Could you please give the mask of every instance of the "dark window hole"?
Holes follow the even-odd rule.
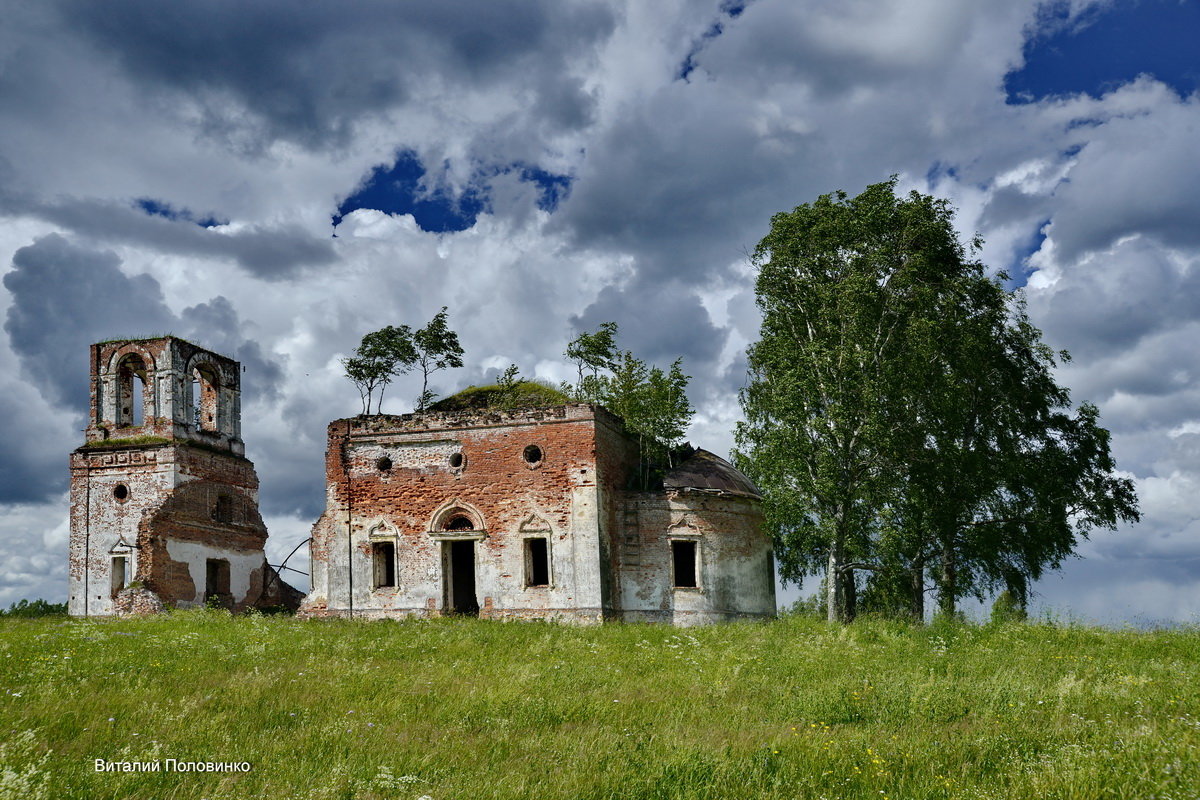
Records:
[[[678,588],[697,588],[696,559],[696,542],[680,540],[671,541],[674,572],[674,586]]]
[[[395,544],[391,542],[377,542],[372,545],[374,588],[386,588],[395,587],[396,583],[395,572]]]
[[[544,538],[525,539],[526,586],[531,587],[549,585],[549,572],[548,541]]]
[[[450,531],[469,531],[474,530],[473,522],[468,517],[459,515],[451,519],[445,526],[445,530]]]

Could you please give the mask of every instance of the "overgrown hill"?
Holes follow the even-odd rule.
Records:
[[[532,380],[525,380],[516,383],[508,389],[497,384],[470,387],[430,405],[429,410],[443,412],[497,408],[517,408],[562,405],[571,402],[569,397],[551,384]]]
[[[0,798],[408,798],[536,798],[543,800],[638,798],[937,798],[1185,798],[1200,785],[1200,631],[1144,632],[1017,624],[918,626],[866,619],[841,628],[803,617],[693,629],[628,624],[593,628],[455,619],[405,622],[311,621],[196,611],[138,620],[0,619]],[[97,772],[94,761],[161,764],[166,760],[250,764],[249,772]]]

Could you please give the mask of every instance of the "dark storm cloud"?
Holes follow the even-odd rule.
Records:
[[[162,252],[226,259],[235,262],[249,273],[264,280],[280,280],[294,278],[304,269],[331,263],[337,258],[329,238],[314,236],[297,225],[259,226],[228,232],[205,228],[185,219],[170,219],[146,212],[138,206],[109,201],[71,198],[47,203],[31,201],[22,211],[99,240],[146,246]]]
[[[252,120],[268,139],[287,139],[315,149],[344,142],[360,118],[395,108],[430,88],[430,81],[486,88],[512,78],[538,74],[560,77],[536,86],[538,101],[563,110],[558,116],[564,125],[586,122],[590,101],[566,68],[569,61],[609,35],[615,23],[612,12],[599,3],[502,0],[485,3],[454,0],[432,3],[370,2],[366,3],[214,0],[184,4],[164,4],[155,0],[122,0],[100,4],[82,0],[60,0],[62,24],[119,61],[133,80],[183,94],[202,105],[210,131],[238,130]]]
[[[1080,618],[1105,624],[1120,624],[1147,627],[1183,622],[1196,623],[1198,611],[1194,599],[1194,589],[1200,576],[1200,558],[1192,557],[1149,558],[1144,556],[1135,559],[1089,555],[1086,559],[1069,559],[1060,571],[1048,575],[1032,585],[1032,604],[1036,615],[1044,608],[1057,618]]]
[[[280,390],[284,375],[283,368],[277,361],[265,357],[258,342],[247,338],[237,312],[227,298],[219,296],[206,302],[184,309],[180,317],[184,338],[203,344],[206,348],[233,358],[242,364],[243,371],[241,388],[243,409],[250,404],[276,401],[280,396]]]
[[[579,246],[618,249],[639,254],[639,273],[664,279],[688,275],[700,280],[742,257],[765,231],[770,214],[785,207],[789,194],[779,181],[780,172],[791,170],[760,146],[747,109],[697,103],[688,94],[699,89],[679,82],[661,91],[655,102],[620,119],[589,150],[589,158],[573,187],[571,199],[561,207],[554,224],[568,229]]]
[[[594,331],[604,322],[613,321],[619,325],[617,344],[620,349],[632,351],[636,357],[665,368],[677,357],[684,357],[686,370],[714,363],[721,349],[725,333],[714,326],[696,294],[680,284],[667,283],[659,286],[618,288],[610,286],[602,290],[595,301],[571,321],[577,331]]]
[[[16,251],[12,269],[2,281],[13,297],[4,327],[26,373],[51,401],[82,414],[88,406],[88,347],[93,342],[124,336],[137,337],[172,332],[245,362],[251,396],[276,397],[282,377],[281,367],[263,356],[258,343],[246,339],[236,312],[224,296],[187,308],[179,318],[166,305],[159,283],[149,275],[126,276],[120,269],[120,260],[113,252],[83,248],[54,233]]]
[[[1200,227],[1196,223],[1196,209],[1200,202],[1200,162],[1194,157],[1198,134],[1195,99],[1180,103],[1166,103],[1153,114],[1139,114],[1109,121],[1079,153],[1077,162],[1054,194],[1059,211],[1049,231],[1056,243],[1058,259],[1067,260],[1107,248],[1122,238],[1139,234],[1171,247],[1192,250],[1200,246]],[[1146,91],[1167,92],[1141,82]]]
[[[113,252],[79,247],[58,234],[51,234],[15,251],[12,270],[4,276],[3,284],[13,296],[4,327],[25,371],[53,402],[82,412],[88,407],[88,345],[103,339],[165,332],[174,329],[177,320],[166,306],[159,283],[149,275],[125,276],[119,268],[120,260]]]
[[[251,431],[251,420],[244,417],[243,428],[246,433],[247,454],[259,467],[262,484],[260,503],[263,513],[269,515],[292,515],[301,519],[315,521],[325,509],[325,459],[327,425],[332,418],[352,415],[353,409],[340,415],[302,391],[293,393],[283,404],[279,414],[289,423],[288,436],[265,436]]]
[[[0,454],[0,503],[42,502],[50,500],[66,490],[68,481],[65,454],[79,442],[69,439],[69,432],[56,425],[47,425],[44,413],[44,404],[32,386],[8,380],[0,391],[0,418],[4,418],[7,431],[39,431],[37,435],[11,436]]]
[[[1131,348],[1146,337],[1190,321],[1200,320],[1200,269],[1180,267],[1168,252],[1144,239],[1128,241],[1103,254],[1096,254],[1072,267],[1069,273],[1060,278],[1053,291],[1034,293],[1030,299],[1030,308],[1056,348],[1067,348],[1075,357],[1087,360],[1111,356]],[[1139,392],[1159,393],[1152,385],[1127,387]]]
[[[3,284],[13,297],[4,326],[22,368],[19,379],[0,392],[0,413],[13,430],[39,431],[43,433],[21,437],[0,456],[0,502],[45,501],[64,490],[68,479],[62,456],[79,443],[72,430],[82,428],[88,402],[88,344],[109,337],[168,331],[175,320],[165,304],[158,282],[148,276],[126,277],[119,269],[120,260],[114,253],[81,248],[54,233],[16,251],[12,270],[4,276]],[[38,389],[45,401],[76,412],[76,424],[66,428],[49,422],[44,402],[33,404]],[[134,318],[144,327],[133,330]]]
[[[619,325],[617,344],[620,349],[632,351],[634,356],[666,370],[676,358],[682,358],[681,370],[690,377],[687,393],[694,407],[716,396],[726,396],[740,385],[742,379],[718,368],[718,361],[729,331],[715,326],[695,293],[679,283],[665,282],[658,285],[618,288],[606,286],[591,305],[570,321],[575,331],[595,331],[602,322],[613,321]]]

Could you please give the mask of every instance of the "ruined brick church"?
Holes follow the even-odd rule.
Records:
[[[264,548],[267,532],[257,508],[258,479],[240,436],[240,364],[175,337],[102,342],[91,346],[90,409],[84,444],[71,454],[68,613],[85,616],[158,610],[164,604],[181,608],[211,602],[236,610],[294,603],[295,590],[283,583],[265,561]]]
[[[327,431],[325,512],[314,526],[310,547],[311,591],[299,606],[300,615],[378,618],[460,614],[494,618],[537,618],[586,623],[615,620],[695,624],[775,615],[772,545],[761,529],[760,494],[744,475],[714,454],[698,449],[648,489],[638,480],[640,452],[619,418],[596,404],[566,404],[552,407],[365,416],[333,421]],[[92,411],[85,444],[72,455],[71,614],[125,612],[140,595],[175,606],[195,604],[214,594],[233,609],[300,602],[262,557],[266,532],[256,506],[257,480],[240,442],[237,363],[172,337],[107,343],[92,347]],[[135,379],[141,377],[141,420],[133,419]]]

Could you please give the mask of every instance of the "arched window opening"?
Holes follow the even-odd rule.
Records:
[[[466,515],[457,515],[449,519],[445,525],[444,529],[448,531],[470,531],[474,530],[474,526],[471,520]]]
[[[145,408],[148,403],[149,395],[146,386],[147,379],[145,362],[139,355],[131,354],[122,359],[117,370],[117,417],[115,421],[118,427],[139,426],[143,425],[146,419]]]
[[[131,397],[132,412],[131,419],[132,426],[140,426],[144,424],[145,420],[144,406],[145,404],[145,386],[143,374],[134,373],[133,378]]]
[[[189,396],[189,404],[188,406],[191,410],[191,423],[196,429],[200,429],[200,385],[198,375],[198,371],[193,370],[190,381]]]
[[[210,431],[217,431],[219,418],[218,412],[219,382],[216,372],[209,365],[199,365],[192,370],[190,396],[190,404],[192,411],[192,423],[197,430]]]

